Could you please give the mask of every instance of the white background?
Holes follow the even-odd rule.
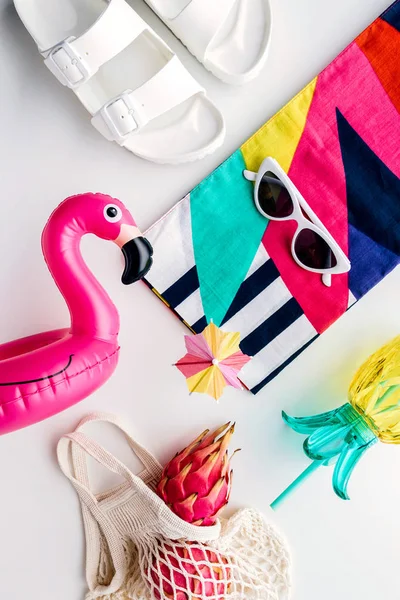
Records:
[[[55,445],[61,434],[72,430],[82,414],[101,409],[125,415],[138,439],[163,461],[202,430],[232,419],[238,421],[234,445],[244,449],[235,458],[234,488],[230,509],[252,504],[278,523],[292,547],[294,571],[293,600],[386,600],[398,598],[398,565],[400,553],[400,449],[378,443],[362,460],[350,481],[351,502],[337,500],[331,488],[329,467],[315,474],[275,515],[267,508],[276,495],[308,464],[301,450],[302,438],[284,426],[279,415],[282,408],[295,415],[313,414],[342,404],[352,373],[368,354],[400,330],[399,292],[400,270],[394,271],[256,397],[229,389],[218,405],[207,396],[188,396],[183,377],[171,365],[183,352],[183,327],[141,283],[127,288],[120,284],[122,262],[116,247],[96,239],[85,239],[82,253],[117,305],[121,318],[121,358],[115,375],[100,391],[71,409],[37,425],[0,438],[0,599],[5,600],[79,600],[84,594],[83,541],[78,505],[72,488],[60,472],[55,459]],[[203,162],[177,167],[155,166],[106,141],[92,128],[87,114],[74,95],[57,83],[42,62],[9,0],[0,0],[1,169],[0,234],[0,342],[67,324],[67,309],[46,269],[40,250],[40,233],[50,213],[65,196],[90,190],[106,192],[126,202],[142,229],[150,225],[224,159],[324,67],[387,6],[388,0],[273,0],[274,25],[272,46],[267,66],[257,81],[239,89],[222,84],[203,69],[141,1],[134,6],[167,40],[221,108],[226,118],[228,134],[224,146]],[[114,437],[103,429],[100,437],[116,450]]]

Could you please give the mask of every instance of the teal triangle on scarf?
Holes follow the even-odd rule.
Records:
[[[190,196],[192,235],[195,260],[199,279],[202,302],[207,322],[212,319],[216,325],[220,325],[225,315],[248,271],[260,244],[268,222],[256,209],[253,199],[254,184],[244,178],[243,171],[246,167],[241,151],[237,150],[231,157],[192,191]]]

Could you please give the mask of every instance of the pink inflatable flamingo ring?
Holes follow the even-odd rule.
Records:
[[[49,269],[69,308],[71,323],[67,328],[44,332],[0,345],[0,434],[4,434],[40,421],[61,411],[83,399],[100,387],[112,374],[117,365],[119,350],[118,340],[119,326],[119,316],[116,308],[107,294],[86,265],[80,251],[80,240],[86,234],[91,233],[102,239],[112,241],[120,247],[125,259],[125,267],[122,277],[123,284],[130,284],[142,278],[152,265],[152,248],[148,241],[143,237],[131,215],[121,202],[103,194],[86,193],[68,198],[61,203],[48,220],[42,235],[42,250]]]

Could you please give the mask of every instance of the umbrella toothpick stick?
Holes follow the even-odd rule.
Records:
[[[286,499],[288,497],[311,475],[322,465],[324,461],[314,460],[291,484],[272,502],[270,506],[275,511]]]

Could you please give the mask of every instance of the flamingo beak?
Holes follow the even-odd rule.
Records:
[[[152,258],[153,252],[152,246],[147,239],[143,237],[138,227],[122,224],[120,233],[115,242],[121,249],[125,259],[125,268],[121,279],[123,284],[128,285],[137,281],[144,277],[151,267],[153,260]]]

